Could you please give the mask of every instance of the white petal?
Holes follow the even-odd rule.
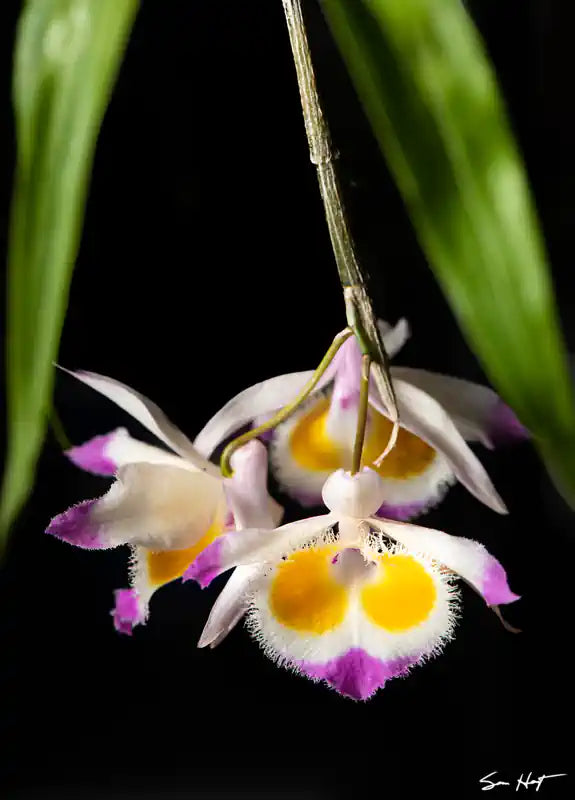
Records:
[[[76,466],[95,474],[109,476],[114,475],[120,467],[130,464],[143,462],[153,464],[161,464],[196,471],[197,469],[192,463],[166,450],[143,443],[132,437],[125,428],[119,428],[108,434],[97,436],[86,442],[70,449],[65,454]]]
[[[445,410],[429,394],[402,380],[393,380],[400,416],[401,426],[418,436],[432,447],[442,453],[450,464],[456,477],[477,498],[498,513],[508,513],[505,505],[495,489],[480,461],[470,449]],[[370,389],[370,403],[383,415],[389,417],[375,389]]]
[[[267,489],[267,474],[268,460],[266,447],[259,441],[253,440],[233,454],[231,462],[233,476],[225,481],[226,496],[234,517],[236,528],[275,528],[283,515],[283,508],[269,496]]]
[[[194,440],[194,447],[208,459],[219,444],[238,429],[255,419],[279,409],[293,400],[313,375],[312,370],[278,376],[249,387],[234,397],[210,419]]]
[[[202,537],[213,522],[217,513],[225,502],[222,481],[204,473],[189,471],[172,467],[135,464],[120,468],[116,482],[94,510],[93,515],[94,522],[108,528],[108,536],[116,540],[158,549],[179,549],[192,546]]]
[[[261,573],[261,565],[240,566],[235,569],[213,606],[198,643],[198,647],[215,646],[220,643],[240,620],[247,610],[249,603],[249,597],[250,587]]]
[[[145,623],[148,619],[150,600],[156,591],[167,584],[181,578],[184,573],[202,550],[225,531],[226,517],[226,507],[223,501],[206,531],[190,546],[177,549],[161,549],[146,547],[140,545],[132,546],[132,557],[130,565],[130,588],[115,591],[115,607],[112,612],[115,627],[118,632],[131,635],[134,626]]]
[[[490,437],[490,429],[494,410],[501,401],[496,393],[490,388],[454,377],[418,369],[395,366],[392,369],[392,378],[403,380],[423,390],[439,402],[451,417],[462,436],[468,441],[477,441],[489,448],[494,447]]]
[[[155,550],[177,550],[193,546],[205,535],[219,516],[225,517],[225,499],[222,481],[206,473],[169,466],[161,466],[142,463],[120,467],[117,479],[107,493],[99,499],[85,502],[65,512],[52,520],[47,532],[63,540],[84,548],[105,548],[126,544],[139,545]]]
[[[457,573],[481,595],[489,605],[495,605],[512,602],[519,598],[509,588],[503,567],[486,549],[482,544],[466,538],[453,536],[441,531],[422,527],[407,523],[371,519],[374,525],[412,552],[422,553],[435,560]]]
[[[268,513],[271,520],[274,528],[277,528],[280,524],[284,516],[284,507],[273,498],[269,496],[268,503]]]
[[[203,458],[184,434],[172,423],[168,419],[158,406],[143,395],[118,381],[111,378],[94,373],[83,371],[72,371],[59,367],[64,371],[106,397],[132,416],[178,454],[190,461],[199,469],[217,474],[218,468]]]
[[[267,450],[261,442],[252,441],[234,453],[232,459],[233,478],[226,480],[226,495],[238,529],[249,527],[275,528],[283,515],[283,508],[267,494]],[[236,568],[214,605],[198,644],[199,647],[216,646],[231,630],[239,621],[247,609],[246,593],[253,580],[259,573],[259,565]]]
[[[237,566],[256,564],[278,561],[282,556],[322,533],[338,520],[332,513],[309,518],[288,524],[274,530],[247,529],[227,534],[218,539],[201,553],[184,576],[185,580],[194,579],[204,588],[218,575]]]
[[[409,338],[411,333],[408,322],[405,318],[401,318],[394,327],[382,320],[378,320],[378,326],[384,341],[386,352],[390,359],[393,358]]]
[[[333,361],[334,383],[331,395],[331,401],[327,424],[327,430],[331,433],[339,427],[337,418],[343,411],[347,410],[353,418],[357,419],[357,409],[359,405],[360,384],[362,365],[362,358],[360,348],[354,336],[346,340],[337,353]]]

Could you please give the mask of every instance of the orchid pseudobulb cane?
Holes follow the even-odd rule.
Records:
[[[528,434],[511,411],[490,388],[451,377],[416,369],[391,366],[391,374],[399,411],[400,429],[394,448],[381,462],[376,463],[391,435],[390,413],[373,380],[370,385],[367,430],[362,463],[376,470],[382,479],[385,490],[382,505],[377,514],[388,518],[409,519],[422,513],[438,503],[453,482],[457,479],[478,499],[497,512],[505,514],[505,506],[481,464],[465,441],[480,442],[489,448],[503,441],[523,438]],[[351,467],[359,399],[361,352],[353,335],[343,343],[304,404],[268,434],[272,468],[281,487],[305,506],[320,504],[322,486],[332,471]],[[221,442],[247,423],[261,424],[296,395],[313,374],[306,371],[278,376],[242,391],[217,413],[195,438],[194,446],[208,458]],[[393,358],[409,336],[408,323],[402,318],[393,329],[385,322],[379,323],[386,351]]]
[[[480,543],[410,524],[374,517],[382,502],[386,488],[376,472],[365,468],[355,476],[340,470],[331,475],[323,489],[323,499],[330,513],[285,525],[273,531],[258,529],[220,536],[197,557],[183,577],[196,580],[204,587],[219,574],[237,566],[253,570],[246,586],[249,628],[272,660],[316,681],[324,681],[341,694],[357,700],[367,700],[391,678],[407,674],[411,667],[439,653],[453,632],[459,596],[453,586],[456,576],[464,580],[492,607],[519,599],[509,588],[503,567]],[[204,642],[218,633],[218,617],[212,611],[209,636],[204,633]],[[225,637],[225,626],[220,625],[219,638]]]
[[[156,435],[172,452],[137,441],[121,428],[70,450],[67,455],[76,465],[95,474],[116,477],[113,485],[102,498],[82,502],[54,518],[46,531],[70,544],[89,549],[104,549],[126,544],[132,549],[131,588],[117,591],[113,622],[119,632],[131,634],[133,626],[147,621],[150,597],[160,587],[180,577],[202,550],[224,531],[234,529],[240,525],[273,525],[279,523],[284,510],[267,493],[267,454],[262,443],[252,441],[233,455],[234,478],[224,479],[219,469],[198,454],[191,443],[151,401],[119,382],[93,373],[70,373],[120,406]]]

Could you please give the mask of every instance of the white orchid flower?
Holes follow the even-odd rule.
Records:
[[[465,441],[480,442],[489,448],[504,440],[524,437],[528,434],[512,412],[491,389],[452,377],[410,368],[392,367],[391,372],[400,415],[400,429],[395,447],[378,466],[373,465],[389,441],[392,425],[388,411],[372,381],[369,396],[368,427],[362,463],[375,469],[383,480],[385,495],[379,514],[396,519],[410,519],[440,502],[450,484],[458,480],[478,499],[497,512],[506,514],[506,508],[481,463]],[[355,337],[350,337],[342,346],[307,401],[269,434],[270,459],[274,473],[282,489],[306,507],[320,504],[322,487],[329,474],[339,468],[350,470],[359,399],[361,356]],[[208,458],[220,443],[246,424],[260,424],[293,399],[314,373],[307,371],[278,376],[248,388],[229,401],[205,426],[193,442],[197,450]],[[402,318],[394,328],[381,321],[380,326],[389,357],[397,353],[409,336],[408,323]]]
[[[315,681],[324,681],[341,694],[361,701],[369,698],[391,678],[407,674],[411,667],[439,653],[453,633],[458,598],[453,582],[459,576],[481,595],[490,607],[519,599],[510,591],[503,567],[480,543],[411,524],[374,517],[386,494],[385,483],[376,472],[366,468],[352,476],[341,469],[330,476],[323,489],[323,499],[330,513],[288,524],[273,530],[253,529],[219,537],[200,554],[184,574],[184,580],[194,579],[204,587],[216,576],[235,567],[251,570],[250,579],[234,600],[228,595],[225,607],[215,606],[199,644],[218,643],[226,634],[228,620],[248,609],[248,626],[269,658]]]
[[[110,489],[103,497],[82,502],[53,518],[46,532],[66,542],[86,549],[104,549],[126,544],[132,549],[131,588],[115,592],[114,625],[119,632],[130,634],[134,625],[144,623],[148,616],[150,598],[158,588],[180,577],[202,550],[222,533],[245,525],[274,527],[281,519],[284,510],[267,493],[267,451],[262,443],[254,441],[237,450],[232,459],[233,477],[224,479],[218,468],[199,454],[187,437],[171,423],[157,406],[136,391],[110,378],[86,372],[69,373],[110,399],[140,422],[169,448],[172,452],[135,440],[123,427],[68,450],[67,455],[74,464],[90,472],[116,478]]]

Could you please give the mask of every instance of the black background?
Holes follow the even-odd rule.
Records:
[[[358,704],[272,665],[240,626],[216,651],[198,651],[195,645],[222,580],[203,592],[193,584],[168,586],[154,597],[150,622],[130,639],[115,634],[109,614],[113,590],[126,583],[126,552],[83,552],[42,534],[50,518],[72,504],[103,492],[109,483],[73,469],[50,438],[42,456],[35,492],[15,531],[0,577],[0,760],[8,797],[315,798],[477,796],[481,777],[496,770],[513,786],[497,789],[491,798],[509,795],[519,774],[574,772],[572,719],[573,517],[557,495],[529,444],[480,455],[512,512],[507,518],[494,514],[457,486],[440,508],[420,521],[483,541],[502,561],[521,600],[507,609],[507,617],[525,632],[509,635],[475,595],[464,589],[464,613],[457,636],[440,658],[389,685],[367,704]],[[232,394],[268,376],[315,366],[345,318],[313,170],[309,164],[289,46],[279,0],[144,0],[98,144],[84,232],[59,358],[61,364],[114,376],[152,397],[191,437]],[[315,3],[308,3],[311,40],[353,227],[379,315],[391,321],[406,315],[414,333],[397,362],[484,381],[426,264]],[[569,3],[564,0],[479,0],[470,4],[497,69],[529,171],[547,239],[565,332],[574,349],[572,263],[575,184],[574,127],[571,117],[574,66]],[[55,401],[73,442],[126,423],[134,434],[149,437],[104,399],[60,376]],[[2,235],[5,242],[14,148],[9,92],[10,60],[18,2],[1,5],[1,135]],[[541,797],[571,797],[572,776],[543,784]]]

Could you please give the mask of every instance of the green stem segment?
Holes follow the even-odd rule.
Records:
[[[351,475],[355,474],[359,472],[361,468],[361,462],[367,421],[369,393],[369,383],[371,359],[367,353],[362,356],[362,362],[360,384],[360,393],[356,434],[354,443]]]
[[[347,221],[344,205],[335,167],[329,130],[320,104],[300,0],[282,0],[296,71],[311,161],[316,167],[318,180],[333,250],[344,295],[348,325],[353,331],[363,354],[369,355],[372,361],[372,372],[375,384],[394,424],[390,442],[392,447],[397,435],[398,412],[397,404],[389,371],[389,361],[368,293],[365,280],[355,254],[353,240]]]
[[[233,472],[230,461],[234,452],[248,442],[280,424],[288,418],[302,403],[314,389],[342,345],[354,333],[349,327],[336,335],[330,347],[310,379],[294,400],[283,408],[269,420],[257,427],[250,430],[233,440],[226,446],[221,455],[220,464],[221,471],[224,477],[228,478],[232,476]]]
[[[73,445],[70,441],[66,433],[63,425],[54,405],[52,405],[49,421],[53,432],[54,437],[61,448],[64,451],[71,449]]]

